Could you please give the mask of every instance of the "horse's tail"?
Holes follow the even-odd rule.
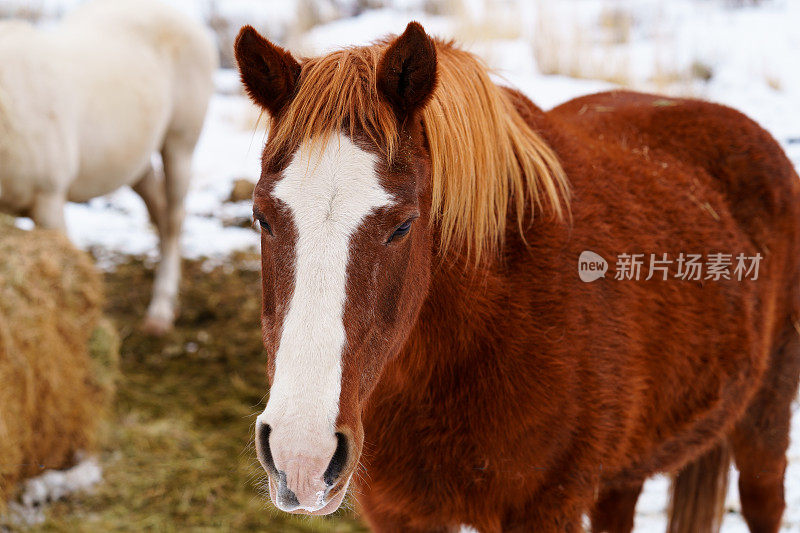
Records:
[[[709,533],[718,532],[721,524],[728,485],[728,477],[731,459],[729,448],[726,442],[722,442],[687,465],[672,478],[669,511],[668,533]]]

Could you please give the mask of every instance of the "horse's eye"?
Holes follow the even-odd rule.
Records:
[[[273,236],[273,232],[271,227],[268,222],[262,219],[258,218],[256,220],[262,230],[267,232],[270,236]]]
[[[410,230],[411,225],[414,219],[413,218],[406,221],[401,225],[397,228],[387,241],[387,245],[395,239],[406,235]]]

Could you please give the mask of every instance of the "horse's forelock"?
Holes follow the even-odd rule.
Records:
[[[537,211],[552,213],[558,220],[568,216],[568,182],[557,156],[542,137],[525,122],[506,91],[492,82],[485,66],[474,56],[455,47],[452,43],[436,40],[439,82],[431,100],[421,113],[430,152],[433,217],[440,227],[441,254],[452,248],[465,250],[478,262],[484,254],[496,252],[502,245],[509,211],[513,210],[520,227]],[[400,127],[389,103],[379,94],[377,80],[378,64],[390,41],[386,40],[367,46],[346,48],[304,62],[298,92],[284,113],[274,119],[265,153],[265,159],[274,160],[293,152],[301,145],[317,144],[320,149],[335,135],[345,131],[352,137],[357,132],[370,140],[391,164],[398,151],[400,140]]]

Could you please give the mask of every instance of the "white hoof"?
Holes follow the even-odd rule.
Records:
[[[153,302],[148,310],[147,314],[143,323],[142,328],[145,333],[155,336],[161,336],[172,330],[175,318],[175,312],[171,305],[163,303],[159,304]]]

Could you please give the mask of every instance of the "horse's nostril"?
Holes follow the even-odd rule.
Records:
[[[328,486],[332,486],[340,476],[347,462],[348,456],[348,444],[347,437],[342,433],[336,432],[337,446],[333,456],[326,470],[323,475],[323,480]]]
[[[256,449],[258,457],[265,469],[273,473],[277,473],[274,463],[270,448],[269,439],[271,431],[271,427],[267,424],[257,422],[256,437]]]
[[[286,479],[286,475],[283,471],[278,473],[277,494],[278,504],[284,509],[289,511],[297,509],[300,505],[296,495],[292,490],[287,487]]]

